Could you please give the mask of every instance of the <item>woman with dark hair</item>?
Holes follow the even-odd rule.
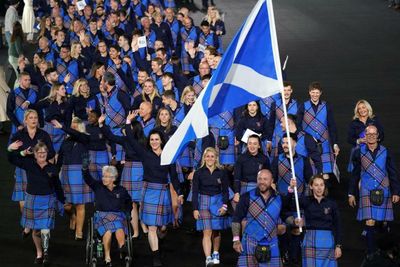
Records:
[[[48,162],[48,149],[46,145],[40,142],[32,148],[30,147],[18,153],[16,152],[24,143],[18,140],[10,144],[8,148],[8,160],[13,164],[26,171],[27,179],[26,199],[22,214],[21,225],[24,229],[24,237],[26,237],[32,229],[32,238],[36,248],[36,253],[35,264],[49,264],[49,250],[50,230],[54,228],[57,205],[57,200],[64,203],[64,196],[58,176],[59,171],[56,166]],[[34,155],[34,158],[27,155]]]
[[[134,137],[132,128],[130,127],[131,121],[137,115],[133,112],[130,112],[126,121],[126,132],[128,139],[131,144],[134,151],[139,155],[142,162],[144,171],[143,178],[144,182],[143,185],[142,198],[140,204],[140,218],[142,222],[149,227],[148,239],[153,255],[153,266],[162,266],[159,251],[159,237],[165,236],[167,229],[167,225],[173,222],[173,216],[171,202],[171,197],[169,189],[170,181],[178,195],[178,202],[183,205],[183,195],[181,195],[180,184],[177,176],[175,164],[165,165],[161,165],[161,154],[165,143],[164,134],[156,130],[150,131],[147,146],[141,145]]]
[[[90,88],[90,95],[94,96],[95,95],[99,93],[100,93],[99,86],[100,88],[100,84],[103,74],[104,76],[105,70],[105,66],[103,62],[98,61],[93,64],[89,75],[91,77],[88,79],[88,83]]]
[[[106,41],[102,40],[98,42],[96,51],[94,57],[94,62],[100,62],[106,65],[109,59],[108,48]]]
[[[158,111],[157,115],[154,129],[155,129],[163,133],[164,133],[164,137],[166,141],[168,141],[170,137],[174,134],[177,128],[177,126],[173,125],[173,117],[172,112],[168,109],[163,107],[158,110]]]
[[[137,238],[139,235],[139,222],[138,205],[141,200],[143,181],[143,166],[140,155],[136,153],[129,141],[127,136],[120,136],[113,134],[109,127],[104,125],[105,119],[105,114],[99,117],[98,123],[102,133],[109,141],[120,145],[124,148],[125,156],[125,161],[121,177],[121,185],[126,188],[132,199],[131,223],[133,228],[133,238]],[[140,145],[145,146],[146,144],[146,139],[140,122],[136,121],[132,121],[131,126],[133,137]],[[146,226],[142,224],[143,233],[147,234],[148,230]]]
[[[270,140],[269,121],[262,115],[260,105],[258,101],[253,101],[248,103],[242,117],[237,124],[235,128],[235,145],[244,144],[241,140],[246,131],[246,130],[250,130],[260,135],[262,142],[261,147],[265,148],[265,154],[266,152],[266,144],[267,140]]]
[[[13,31],[11,37],[10,46],[8,50],[9,59],[8,57],[9,62],[13,68],[16,75],[16,79],[17,81],[19,77],[18,68],[18,60],[20,56],[23,56],[23,52],[22,43],[24,39],[24,37],[21,24],[17,21],[16,21],[13,26]]]
[[[257,176],[258,172],[262,169],[270,169],[270,163],[268,158],[263,153],[261,146],[261,138],[257,135],[249,135],[247,142],[247,149],[243,154],[239,155],[235,163],[234,168],[234,194],[233,202],[238,203],[241,195],[257,187]]]
[[[327,198],[328,193],[325,180],[322,175],[315,175],[310,178],[309,185],[311,192],[311,196],[303,196],[299,198],[300,207],[304,212],[304,220],[300,218],[296,218],[294,222],[295,226],[304,226],[306,230],[302,245],[302,260],[303,266],[324,266],[333,267],[337,266],[337,259],[341,257],[342,253],[341,246],[341,234],[340,219],[338,207],[335,201]],[[289,193],[285,199],[285,206],[292,206],[294,211],[294,190],[293,188],[297,186],[296,179],[292,179],[290,183],[290,188]]]

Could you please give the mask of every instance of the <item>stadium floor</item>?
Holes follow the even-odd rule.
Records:
[[[337,0],[333,1],[307,0],[280,0],[274,2],[278,40],[282,59],[289,55],[287,70],[288,80],[292,81],[295,87],[294,94],[299,101],[307,98],[307,85],[312,81],[317,80],[321,82],[324,90],[323,98],[332,104],[339,133],[339,142],[341,149],[339,165],[342,172],[341,183],[333,186],[330,194],[338,201],[341,212],[343,232],[343,256],[338,266],[359,266],[363,257],[364,245],[360,238],[361,226],[355,219],[355,211],[347,206],[347,187],[348,175],[345,171],[348,159],[350,146],[346,144],[347,127],[352,118],[354,105],[358,99],[365,99],[370,102],[385,128],[385,137],[384,144],[391,150],[400,167],[400,143],[396,142],[396,136],[400,136],[400,122],[398,106],[400,94],[400,55],[399,51],[400,35],[398,28],[400,24],[400,13],[387,8],[387,2],[383,0]],[[6,161],[5,148],[8,137],[3,135],[0,139],[1,146],[0,155],[0,169],[2,173],[0,184],[0,267],[32,266],[34,255],[33,243],[29,240],[23,242],[20,237],[19,214],[17,204],[10,200],[13,184],[13,167]],[[187,235],[184,230],[171,230],[164,245],[166,254],[164,260],[165,266],[191,267],[204,266],[204,258],[201,246],[201,236]],[[57,217],[56,229],[52,232],[51,245],[52,266],[84,266],[84,243],[76,243],[69,234],[65,218]],[[227,44],[256,1],[224,0],[215,0],[216,4],[225,12],[225,21],[228,33],[225,39]],[[146,241],[140,239],[134,246],[134,266],[151,266],[150,252]],[[231,247],[231,233],[227,232],[222,236],[221,266],[235,266],[236,255]],[[7,62],[7,51],[3,48],[0,52],[0,62]],[[191,216],[190,206],[186,206],[185,223]],[[400,227],[396,220],[392,226],[392,231],[398,232]],[[199,12],[194,14],[195,22],[203,15]],[[195,0],[199,7],[201,0]]]

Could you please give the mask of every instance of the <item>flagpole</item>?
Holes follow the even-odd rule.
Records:
[[[291,141],[289,128],[286,104],[284,98],[284,88],[282,85],[281,96],[283,109],[284,113],[286,133],[289,149],[289,155],[291,170],[292,176],[295,180],[296,179],[296,175],[295,170],[293,156],[292,147],[292,143]],[[295,200],[297,216],[300,220],[301,216],[299,202],[298,198],[297,185],[294,188]],[[302,232],[302,228],[300,225],[299,228],[300,232]]]

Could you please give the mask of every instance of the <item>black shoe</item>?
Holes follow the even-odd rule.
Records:
[[[49,257],[49,255],[46,251],[43,256],[43,265],[45,266],[49,266],[50,262]]]
[[[123,246],[119,248],[120,255],[120,259],[125,259],[125,258],[128,253],[128,251],[126,245],[124,244]]]
[[[159,251],[154,251],[152,252],[153,256],[153,267],[161,267],[162,265],[162,264]]]
[[[111,261],[109,262],[105,262],[105,266],[108,267],[112,267],[112,265]]]
[[[35,258],[34,263],[35,264],[43,264],[43,257],[38,257],[40,258]]]
[[[27,234],[25,231],[24,229],[21,235],[22,239],[24,240],[28,238],[30,234],[30,230]]]
[[[84,241],[84,238],[82,237],[75,236],[75,241],[82,242],[80,241]]]

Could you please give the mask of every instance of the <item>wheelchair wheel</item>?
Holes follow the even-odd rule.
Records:
[[[126,242],[127,254],[125,257],[125,266],[128,267],[132,266],[133,256],[133,248],[132,235],[133,231],[132,226],[129,220],[127,218],[128,232],[126,239]]]
[[[88,222],[87,234],[86,247],[86,264],[87,266],[96,266],[96,262],[94,262],[94,265],[91,263],[93,263],[94,243],[94,234],[93,229],[94,227],[93,222],[93,218],[90,218]]]

